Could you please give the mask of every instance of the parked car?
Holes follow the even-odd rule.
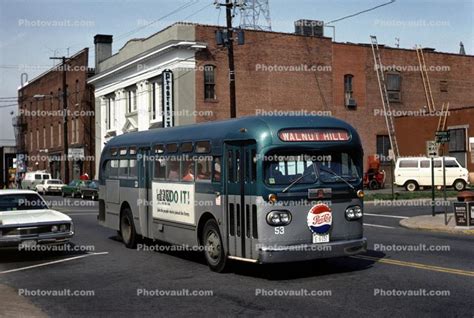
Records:
[[[52,179],[48,180],[43,180],[43,182],[37,185],[36,186],[36,191],[45,195],[49,193],[59,193],[63,192],[61,190],[65,185],[61,180],[57,179]]]
[[[82,199],[89,198],[93,200],[98,200],[99,194],[98,180],[88,180],[84,182],[83,180],[84,184],[80,186],[80,195]]]
[[[62,187],[61,192],[63,197],[70,196],[73,198],[75,197],[79,197],[80,195],[80,187],[83,186],[84,186],[84,181],[76,179],[76,180],[71,181],[69,184]]]
[[[67,243],[74,234],[74,226],[70,217],[60,212],[48,208],[47,204],[39,194],[31,190],[0,190],[0,247],[14,247],[23,244],[62,244]]]
[[[34,190],[36,187],[36,185],[40,184],[45,180],[47,180],[52,179],[51,174],[46,172],[47,171],[37,171],[33,172],[26,172],[24,177],[22,181],[21,180],[21,185],[22,189],[29,189]]]
[[[431,178],[431,159],[427,157],[406,157],[397,159],[395,170],[395,185],[405,187],[407,191],[414,191],[422,187],[431,187],[432,183]],[[446,185],[449,187],[453,186],[455,190],[460,191],[464,190],[469,181],[468,174],[468,170],[461,166],[455,157],[445,157],[446,177]],[[442,158],[434,158],[434,173],[435,179],[434,186],[438,187],[443,185],[443,169]]]

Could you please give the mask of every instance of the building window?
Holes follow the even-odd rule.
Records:
[[[450,129],[449,132],[450,136],[449,147],[449,152],[466,152],[466,129],[462,128],[458,129]]]
[[[58,128],[58,146],[61,146],[63,138],[61,134],[62,132],[62,125],[63,124],[59,123]]]
[[[155,81],[150,84],[151,96],[151,100],[150,105],[151,103],[150,112],[150,120],[153,121],[158,121],[161,117],[162,102],[161,93],[161,84],[157,81]]]
[[[128,89],[126,95],[127,93],[127,112],[130,113],[136,111],[137,107],[136,94],[136,89],[134,88],[130,88],[132,89]]]
[[[75,103],[78,104],[79,102],[79,80],[77,79],[75,83]]]
[[[357,106],[355,101],[353,98],[353,80],[354,76],[351,74],[348,74],[344,75],[344,90],[345,106],[349,108],[354,108]]]
[[[46,129],[47,128],[43,127],[43,148],[45,149],[47,148],[46,143]]]
[[[36,144],[37,152],[40,148],[39,135],[39,131],[40,130],[36,129]]]
[[[80,123],[79,118],[76,118],[76,122],[75,126],[76,132],[75,134],[76,138],[75,142],[78,143],[79,143],[79,136],[80,126],[79,128]]]
[[[204,95],[206,100],[214,100],[216,99],[215,90],[215,66],[211,65],[205,65],[204,70]]]
[[[401,78],[400,74],[396,73],[388,73],[386,76],[386,83],[389,102],[400,102],[401,100]]]
[[[448,82],[446,81],[440,81],[440,86],[439,84],[440,90],[440,92],[448,92]]]
[[[376,138],[376,152],[381,162],[385,162],[390,160],[389,155],[389,149],[391,149],[390,140],[388,135],[377,135]]]
[[[30,131],[30,151],[33,151],[33,133],[34,132]]]
[[[54,140],[53,136],[54,136],[53,126],[51,123],[50,128],[50,147],[53,148],[54,146]]]

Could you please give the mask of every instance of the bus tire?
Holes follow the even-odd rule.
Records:
[[[463,191],[465,189],[466,185],[465,181],[461,179],[457,179],[453,184],[454,189],[457,191]]]
[[[137,236],[133,220],[133,216],[130,208],[126,207],[121,211],[120,222],[120,232],[124,245],[128,248],[135,248],[137,243]]]
[[[405,183],[405,189],[410,192],[413,192],[417,190],[418,189],[418,185],[416,181],[410,180]]]
[[[206,260],[210,269],[215,272],[224,272],[226,268],[227,264],[227,258],[224,252],[224,248],[222,240],[218,226],[214,219],[209,219],[205,224],[203,229],[201,241],[204,248],[204,252]]]

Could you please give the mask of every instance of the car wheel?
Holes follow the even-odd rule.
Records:
[[[418,186],[418,184],[414,181],[408,181],[405,185],[405,189],[410,192],[413,192],[417,190]]]
[[[227,258],[224,252],[224,247],[218,226],[214,219],[209,219],[206,223],[203,230],[202,235],[201,241],[204,247],[204,251],[206,260],[211,270],[217,272],[224,272],[226,268],[227,264]]]
[[[465,181],[463,180],[456,180],[453,185],[454,189],[458,191],[463,191],[465,189],[466,185]]]
[[[120,223],[120,232],[122,239],[123,242],[127,248],[135,248],[136,246],[137,240],[137,236],[133,220],[132,211],[128,208],[124,208],[121,214]]]
[[[375,190],[379,189],[379,183],[374,179],[372,179],[369,183],[368,187],[369,187],[370,190]]]

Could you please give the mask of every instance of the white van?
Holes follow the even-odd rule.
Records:
[[[421,187],[431,187],[431,158],[425,157],[402,157],[397,159],[395,170],[395,185],[405,187],[407,191],[414,191]],[[456,159],[455,157],[445,157],[446,175],[446,185],[454,187],[458,191],[464,190],[469,181],[468,174],[468,170],[462,167]],[[438,157],[434,159],[434,166],[435,186],[443,186],[443,175],[442,158]]]
[[[33,172],[26,172],[24,178],[21,183],[22,189],[27,189],[34,190],[36,189],[36,185],[43,183],[44,180],[48,180],[52,179],[51,174],[45,171],[35,171]]]

